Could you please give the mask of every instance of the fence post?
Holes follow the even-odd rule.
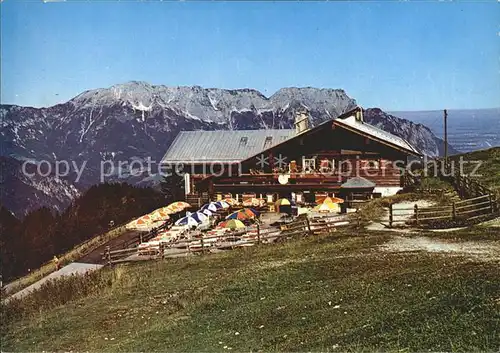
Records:
[[[452,203],[452,220],[456,220],[457,216],[456,203],[454,200]]]
[[[310,223],[309,217],[306,214],[306,225],[308,234],[312,234]]]
[[[493,196],[490,192],[489,197],[489,202],[490,210],[492,214],[494,213],[493,200]]]
[[[330,228],[328,220],[328,218],[325,218],[325,223],[327,234],[331,233],[330,232]]]
[[[260,228],[260,226],[261,225],[257,224],[257,244],[261,244]]]
[[[110,246],[106,246],[105,255],[107,262],[107,263],[110,267],[112,264],[111,259]]]
[[[164,257],[165,244],[164,242],[160,242],[159,245],[160,257],[163,261]]]
[[[415,216],[416,224],[418,227],[419,221],[418,208],[418,204],[415,204],[414,206],[414,210]]]
[[[393,204],[391,203],[389,207],[389,227],[392,227],[393,223]]]
[[[201,249],[201,254],[203,255],[205,251],[204,244],[203,236],[202,235],[200,239]]]
[[[143,236],[142,231],[139,236],[140,244],[144,243],[143,242]]]

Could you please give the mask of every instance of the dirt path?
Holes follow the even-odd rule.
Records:
[[[39,288],[48,281],[71,275],[80,275],[85,273],[89,271],[94,271],[100,269],[102,265],[95,264],[75,263],[71,263],[57,271],[53,272],[45,277],[29,286],[7,298],[6,301],[10,300],[11,298],[18,299],[23,298],[31,292]]]
[[[447,241],[419,236],[394,236],[391,240],[380,246],[380,250],[391,252],[410,252],[421,251],[437,253],[444,253],[464,256],[482,261],[500,261],[500,243],[493,241]]]
[[[435,202],[423,199],[422,200],[410,201],[404,201],[393,204],[393,214],[394,216],[393,225],[400,226],[406,226],[405,222],[412,218],[414,206],[416,205],[420,208],[424,208],[434,206]],[[396,228],[388,228],[389,222],[389,209],[384,207],[384,213],[380,220],[371,222],[366,228],[368,230],[372,230],[376,231],[383,230],[392,230],[403,233],[412,232],[408,229]]]
[[[12,298],[19,298],[23,297],[30,292],[40,287],[44,283],[49,280],[57,278],[62,276],[74,274],[81,274],[91,270],[95,270],[100,268],[104,265],[104,261],[102,258],[102,254],[108,245],[112,249],[122,249],[124,243],[138,236],[142,232],[134,230],[129,230],[95,249],[69,265],[63,267],[59,270],[51,273],[29,286],[11,295]],[[9,290],[11,289],[8,287],[16,284],[11,283],[6,285],[3,289],[10,295]]]

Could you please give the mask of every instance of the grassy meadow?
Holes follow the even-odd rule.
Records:
[[[388,252],[380,247],[391,238],[392,234],[372,232],[359,236],[351,229],[326,235],[300,239],[278,244],[248,248],[208,255],[131,264],[104,270],[79,279],[71,278],[45,286],[42,291],[22,301],[13,302],[2,308],[2,351],[215,351],[433,351],[497,351],[500,346],[500,274],[498,262],[483,261],[459,255],[422,252]]]

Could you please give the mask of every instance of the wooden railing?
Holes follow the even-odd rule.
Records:
[[[311,218],[307,217],[298,218],[297,220],[288,224],[284,225],[280,235],[288,237],[296,235],[317,234],[324,233],[328,233],[332,231],[337,227],[346,225],[350,222],[345,221],[345,216],[327,216]]]
[[[158,232],[165,229],[169,226],[166,222],[164,224],[158,227],[152,229],[148,232],[140,232],[134,237],[125,242],[122,243],[121,246],[124,249],[134,247],[141,243],[148,241],[158,235]]]
[[[472,198],[491,194],[495,194],[492,190],[483,185],[477,180],[468,176],[460,174],[460,169],[454,168],[450,162],[446,163],[443,161],[439,161],[438,172],[440,178],[450,181],[458,193],[461,198]]]
[[[500,212],[498,202],[493,194],[489,194],[454,202],[450,205],[426,207],[420,208],[416,203],[413,207],[401,208],[395,208],[391,204],[389,208],[389,227],[403,223],[407,224],[424,225],[432,222],[447,221],[472,221],[490,216],[494,216]]]
[[[189,239],[183,239],[172,243],[164,242],[159,242],[158,248],[143,249],[144,253],[148,252],[151,256],[141,256],[141,258],[131,258],[131,255],[139,255],[139,248],[135,247],[126,249],[114,250],[107,249],[102,255],[107,265],[140,260],[147,260],[160,257],[162,258],[173,257],[201,252],[207,252],[211,249],[224,249],[237,247],[264,242],[268,239],[279,237],[279,229],[272,233],[268,233],[262,234],[258,232],[254,239],[249,238],[241,241],[227,241],[227,239],[242,237],[247,231],[238,231],[227,233],[223,235],[212,236]]]
[[[217,250],[224,250],[247,246],[263,244],[283,240],[296,236],[304,236],[334,231],[335,227],[347,225],[348,221],[343,221],[343,216],[334,216],[332,217],[311,218],[303,217],[283,226],[281,230],[277,229],[263,229],[258,226],[255,232],[245,230],[235,231],[221,235],[196,238],[188,240],[184,239],[172,243],[164,242],[160,242],[157,249],[151,248],[149,256],[138,256],[139,250],[137,246],[125,249],[111,250],[108,246],[102,256],[107,265],[111,265],[120,263],[183,256],[188,256],[194,254],[205,254]]]

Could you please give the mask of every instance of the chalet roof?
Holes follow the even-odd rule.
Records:
[[[405,150],[414,154],[420,155],[420,152],[404,139],[400,137],[378,128],[365,122],[356,120],[354,115],[343,119],[336,119],[335,124],[350,130],[354,130],[354,132],[360,132],[380,140],[387,142],[391,144],[399,147]]]
[[[268,130],[230,130],[208,131],[187,131],[179,133],[162,159],[162,163],[199,163],[214,162],[235,163],[250,159],[271,148],[286,142],[297,136],[295,129],[270,129]],[[326,121],[304,132],[300,136],[331,126],[332,123],[347,130],[357,133],[413,155],[421,156],[420,152],[404,139],[364,122],[356,120],[355,115],[361,108],[357,107],[334,119]]]
[[[416,156],[421,156],[423,155],[404,139],[387,132],[365,122],[356,120],[356,113],[363,109],[358,106],[353,109],[348,111],[333,119],[325,121],[299,135],[294,135],[292,132],[292,137],[301,136],[312,133],[321,129],[330,127],[332,123],[340,127],[368,137],[397,149],[402,150],[406,153]],[[247,159],[256,157],[259,153],[264,153],[267,151],[263,150],[253,155],[249,156]],[[288,139],[278,144],[287,143],[293,139]]]
[[[291,129],[271,129],[267,130],[234,130],[212,131],[185,131],[179,133],[162,159],[162,163],[174,163],[178,162],[191,163],[218,162],[233,163],[241,161],[266,149],[282,142],[295,135],[295,130]]]
[[[348,179],[346,182],[341,185],[341,188],[352,188],[350,189],[357,188],[373,188],[377,185],[376,184],[363,177],[355,177]]]

